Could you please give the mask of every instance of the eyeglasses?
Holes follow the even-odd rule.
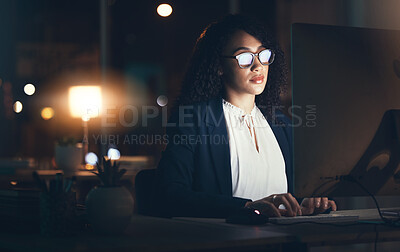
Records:
[[[258,53],[254,54],[250,52],[245,52],[240,54],[236,56],[224,56],[224,55],[221,57],[227,58],[231,58],[236,59],[240,68],[248,68],[252,66],[253,65],[255,56],[257,56],[259,60],[262,65],[269,65],[273,63],[275,57],[275,53],[272,50],[268,49],[264,49]]]

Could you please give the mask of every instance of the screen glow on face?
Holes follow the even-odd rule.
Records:
[[[236,56],[236,58],[238,61],[239,66],[242,68],[247,68],[251,66],[253,64],[255,56],[259,56],[258,57],[262,65],[268,65],[272,63],[272,54],[271,50],[267,49],[266,49],[256,54],[254,54],[250,52],[245,52],[240,54]]]

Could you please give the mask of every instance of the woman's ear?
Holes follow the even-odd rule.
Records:
[[[223,75],[223,72],[220,68],[218,71],[218,75],[221,76]]]

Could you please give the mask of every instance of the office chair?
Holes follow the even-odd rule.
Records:
[[[155,189],[156,169],[146,169],[141,171],[136,175],[135,182],[136,202],[137,212],[138,214],[155,216],[157,215],[156,208],[154,205]]]

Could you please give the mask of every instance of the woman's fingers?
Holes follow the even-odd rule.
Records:
[[[278,212],[279,211],[281,216],[287,216],[287,210],[286,209],[282,209],[278,208]]]
[[[287,211],[287,215],[290,216],[295,216],[295,214],[292,209],[291,205],[286,197],[286,195],[279,195],[275,198],[274,203],[274,205],[279,208],[279,207],[282,203],[285,207]]]
[[[314,203],[313,207],[315,208],[319,208],[321,205],[321,198],[314,198]]]
[[[273,203],[267,202],[266,203],[262,210],[261,208],[261,213],[267,216],[272,217],[280,217],[281,215],[280,211],[279,210]]]
[[[323,197],[321,200],[320,207],[315,209],[316,214],[317,213],[321,213],[324,212],[331,207],[332,211],[336,211],[337,209],[336,203],[332,200],[327,199],[329,198]]]
[[[256,201],[247,203],[246,206],[248,208],[256,209],[258,210],[264,215],[271,217],[280,217],[281,215],[278,209],[268,198],[266,198]]]
[[[277,195],[273,197],[273,202],[274,204],[278,209],[281,204],[284,205],[287,211],[286,212],[288,216],[293,216],[300,215],[301,213],[300,207],[296,199],[289,193],[285,194],[283,194]]]
[[[328,199],[327,197],[323,197],[321,200],[321,203],[320,208],[324,210],[327,210],[329,208],[328,205]]]
[[[321,198],[315,198],[314,200],[315,204],[314,213],[321,213],[325,211],[326,209],[327,211],[328,205],[328,199],[325,197]]]
[[[309,215],[315,213],[320,213],[325,211],[330,208],[334,211],[338,210],[336,204],[333,200],[329,200],[327,197],[307,198],[304,199],[300,206],[297,201],[290,193],[273,195],[254,202],[250,202],[246,204],[247,207],[251,207],[259,210],[263,214],[272,217],[288,216],[305,215]],[[279,205],[284,205],[285,209],[279,209]]]
[[[292,209],[295,213],[297,215],[302,215],[301,210],[301,208],[297,200],[289,193],[288,192],[287,196],[289,199],[289,201],[292,207]]]
[[[337,211],[337,207],[335,201],[331,200],[328,201],[328,206],[332,208],[332,211]]]
[[[318,198],[319,197],[315,198],[305,198],[302,203],[301,205],[303,209],[303,214],[307,215],[315,213],[321,213],[326,211],[327,209],[331,208],[333,212],[334,211],[338,210],[337,209],[336,203],[332,200],[330,200],[326,197]]]
[[[301,205],[303,209],[302,210],[302,214],[305,215],[309,215],[313,213],[315,208],[315,198],[306,198],[302,201]]]

